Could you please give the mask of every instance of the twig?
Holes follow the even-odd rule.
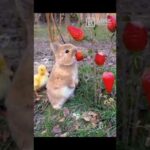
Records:
[[[49,39],[51,42],[52,39],[52,35],[51,37],[52,34],[50,28],[50,14],[48,13],[46,13],[46,17],[48,28]]]
[[[60,35],[62,41],[65,45],[66,42],[65,42],[63,37],[58,27],[57,23],[55,19],[53,19],[54,22],[56,26],[57,30]]]
[[[97,94],[96,95],[97,91],[97,81],[96,74],[97,76],[96,71],[96,65],[94,63],[94,74],[95,78],[94,83],[95,81],[94,85],[94,89],[95,87],[94,92],[95,92],[94,94],[94,98],[96,105],[97,103],[97,96],[96,98]]]

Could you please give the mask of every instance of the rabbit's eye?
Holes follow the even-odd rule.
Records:
[[[66,50],[65,53],[69,53],[69,50]]]

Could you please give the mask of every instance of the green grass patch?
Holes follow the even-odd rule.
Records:
[[[67,101],[65,105],[63,106],[68,109],[69,109],[69,115],[66,117],[64,117],[63,110],[63,109],[59,111],[54,110],[50,105],[47,108],[44,112],[45,119],[42,130],[39,131],[35,133],[35,136],[50,137],[57,136],[55,135],[57,134],[53,133],[53,128],[58,125],[61,129],[62,134],[67,133],[68,138],[69,137],[95,137],[112,136],[115,134],[116,126],[116,105],[114,104],[108,105],[110,106],[105,106],[103,102],[108,99],[110,98],[107,94],[103,93],[103,98],[100,98],[101,102],[97,104],[95,103],[94,98],[94,83],[95,79],[93,76],[93,69],[90,65],[84,64],[82,65],[81,65],[79,69],[80,83],[75,92],[75,97]],[[91,111],[95,112],[100,115],[100,122],[104,125],[101,128],[99,124],[97,126],[93,128],[92,124],[90,122],[86,122],[82,117],[83,113],[90,111]],[[78,114],[80,118],[76,119],[73,116],[74,114]],[[89,80],[85,79],[85,74],[89,74]],[[73,129],[76,124],[78,125],[78,129]],[[61,118],[65,118],[63,122],[60,122]],[[117,99],[114,97],[112,97],[113,100]],[[115,71],[115,68],[110,68]],[[98,95],[100,94],[102,93],[98,93]],[[44,133],[43,135],[43,131],[45,131]]]

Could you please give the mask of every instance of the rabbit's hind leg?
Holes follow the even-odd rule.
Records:
[[[57,110],[61,109],[66,101],[66,99],[64,98],[62,99],[56,100],[52,100],[56,102],[52,104],[52,107]]]

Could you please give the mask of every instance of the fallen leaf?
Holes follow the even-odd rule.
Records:
[[[84,115],[83,118],[85,121],[89,122],[91,118],[90,116],[86,115]]]
[[[68,130],[72,132],[79,129],[80,126],[78,122],[75,122],[73,126],[71,126]]]
[[[89,111],[89,115],[96,116],[97,116],[97,113],[92,111]]]
[[[80,117],[80,114],[74,113],[72,115],[77,121]]]
[[[90,121],[95,122],[95,119],[98,119],[99,115],[95,112],[89,111],[90,112],[85,112],[83,115],[83,119],[86,121]]]
[[[68,136],[68,132],[61,134],[60,137],[67,137]]]
[[[70,112],[68,108],[64,108],[63,111],[64,117],[67,117],[70,113]]]
[[[52,132],[55,134],[60,134],[62,131],[59,125],[57,125],[53,127]]]
[[[64,122],[65,118],[64,117],[60,119],[59,122]]]
[[[79,122],[76,122],[74,125],[74,130],[78,130],[80,126]]]
[[[60,137],[60,134],[57,134],[53,137]]]
[[[48,130],[44,130],[44,132],[43,130],[41,134],[44,135],[47,131]]]
[[[97,118],[97,116],[91,118],[91,123],[97,124],[99,122],[99,118]]]
[[[94,129],[95,128],[96,128],[100,120],[100,117],[98,113],[91,111],[87,112],[85,112],[82,117],[83,117],[84,120],[91,123]]]

